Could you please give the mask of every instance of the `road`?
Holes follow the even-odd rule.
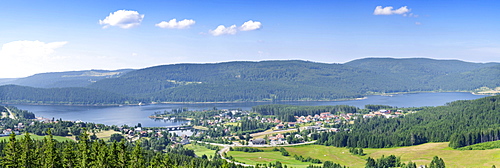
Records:
[[[4,107],[9,113],[9,118],[13,119],[17,119],[16,118],[13,114],[9,108],[5,107]]]
[[[251,134],[249,135],[253,137],[265,135],[272,134],[280,133],[285,132],[294,131],[295,129],[295,131],[298,129],[294,128],[292,129],[282,130],[276,131],[266,132],[262,132]]]

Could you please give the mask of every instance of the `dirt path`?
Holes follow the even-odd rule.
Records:
[[[9,113],[9,118],[13,119],[17,119],[16,118],[13,114],[9,108],[5,107],[4,107]]]

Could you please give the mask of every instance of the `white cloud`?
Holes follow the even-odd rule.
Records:
[[[46,57],[53,53],[54,53],[55,49],[59,48],[63,46],[68,43],[66,42],[67,41],[46,43],[38,41],[16,41],[8,43],[7,43],[3,45],[1,50],[0,52],[0,56],[4,57],[8,57],[29,58],[31,59],[36,58],[41,58]]]
[[[421,25],[423,23],[419,22],[415,22],[416,25]]]
[[[245,22],[240,28],[241,31],[249,31],[253,30],[260,29],[262,26],[261,22],[249,20],[250,21]]]
[[[220,25],[214,30],[209,30],[209,33],[213,35],[213,36],[217,36],[227,34],[233,35],[237,33],[236,25],[233,25],[229,27],[225,27],[224,25]]]
[[[214,30],[209,30],[209,33],[213,35],[213,36],[217,36],[227,34],[233,35],[237,33],[238,31],[235,24],[229,27],[225,27],[224,25],[220,25]],[[248,31],[260,29],[262,27],[262,23],[261,22],[249,20],[241,25],[239,28],[240,31]]]
[[[402,15],[405,17],[415,17],[416,18],[420,16],[412,13],[406,14],[406,13]]]
[[[404,6],[398,9],[394,10],[392,9],[395,9],[391,6],[388,6],[383,8],[382,6],[377,6],[375,9],[373,14],[376,15],[388,15],[399,14],[403,14],[407,13],[411,11],[411,9],[408,9],[407,6]]]
[[[42,69],[47,68],[52,68],[53,66],[49,64],[55,60],[63,59],[65,57],[58,56],[55,54],[57,49],[62,47],[68,43],[67,41],[55,42],[47,43],[39,41],[14,41],[2,45],[0,52],[0,78],[11,77],[21,77],[31,75],[38,72]]]
[[[181,21],[176,22],[178,21],[175,19],[171,19],[173,20],[167,21],[169,22],[163,21],[157,24],[154,25],[161,28],[182,29],[189,28],[190,26],[195,24],[195,21],[193,20],[189,20],[185,19]]]
[[[117,26],[125,29],[140,25],[145,15],[141,14],[140,15],[137,11],[123,10],[119,10],[113,13],[112,13],[103,20],[99,20],[100,25],[104,25],[103,28],[107,28],[110,26]]]

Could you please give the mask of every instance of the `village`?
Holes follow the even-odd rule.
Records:
[[[393,118],[399,117],[405,114],[402,110],[388,110],[382,109],[375,111],[368,112],[367,114],[353,113],[343,113],[333,114],[330,112],[323,112],[315,115],[299,116],[294,116],[295,120],[294,122],[284,122],[275,116],[265,116],[257,115],[249,111],[245,111],[232,109],[222,109],[220,114],[218,114],[206,119],[197,121],[197,123],[191,123],[194,125],[203,126],[200,128],[213,128],[223,132],[227,132],[231,140],[236,144],[259,145],[269,145],[273,146],[280,145],[286,145],[294,143],[302,143],[308,140],[312,140],[311,135],[323,132],[328,132],[349,131],[349,129],[340,130],[337,126],[340,124],[354,124],[354,119],[363,118],[363,119],[376,117]],[[240,125],[243,120],[250,120],[265,124],[273,124],[270,129],[260,132],[249,134],[252,138],[246,138],[245,141],[241,141],[241,137],[236,136],[236,133],[231,133],[231,126]],[[199,135],[201,133],[199,132],[193,136]],[[307,134],[302,133],[305,130]]]

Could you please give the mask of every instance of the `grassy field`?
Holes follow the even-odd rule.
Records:
[[[194,129],[203,130],[208,130],[208,128],[207,127],[199,126],[193,126]]]
[[[493,165],[500,166],[500,149],[482,150],[455,150],[448,147],[448,143],[446,142],[444,143],[428,143],[420,145],[408,147],[393,148],[383,149],[365,149],[365,151],[368,155],[363,157],[365,158],[369,156],[373,158],[378,158],[383,155],[387,156],[393,154],[397,156],[400,156],[402,161],[405,162],[411,161],[417,163],[417,165],[429,164],[431,161],[433,156],[438,156],[442,158],[445,162],[447,167],[490,167]]]
[[[340,148],[328,146],[314,145],[301,145],[303,146],[283,147],[293,156],[294,154],[298,155],[302,155],[304,157],[310,157],[315,159],[319,159],[323,161],[332,161],[336,163],[350,167],[364,167],[366,161],[358,156],[350,154],[348,148]]]
[[[303,162],[296,160],[291,156],[282,156],[280,152],[278,151],[272,151],[273,148],[258,148],[266,151],[262,152],[258,152],[250,153],[238,151],[230,151],[226,154],[229,156],[233,156],[238,162],[243,162],[247,164],[254,165],[258,164],[258,163],[262,164],[266,164],[270,162],[280,161],[281,163],[285,164],[289,167],[306,167],[313,163],[307,162]]]
[[[211,155],[213,157],[215,153],[215,150],[211,150],[206,148],[207,147],[197,145],[189,144],[188,144],[183,147],[185,147],[189,149],[190,149],[194,150],[196,155],[200,157],[205,154],[207,156],[210,158]]]
[[[54,139],[60,142],[67,141],[73,141],[72,139],[64,137],[58,136],[53,136],[53,140]],[[36,140],[42,140],[46,137],[44,136],[42,136],[31,134],[30,133],[30,138]],[[0,137],[0,141],[6,140],[7,141],[9,140],[9,136],[4,136],[6,137]],[[24,138],[24,135],[16,135],[16,139],[18,140]]]
[[[225,125],[238,126],[241,124],[235,122],[233,123],[229,122],[224,124]]]
[[[323,161],[332,161],[339,164],[354,168],[359,167],[363,167],[366,162],[365,159],[369,157],[375,158],[379,158],[383,155],[387,156],[394,155],[401,158],[402,163],[406,163],[409,161],[415,162],[419,165],[428,165],[434,156],[438,156],[444,160],[447,167],[490,167],[493,165],[500,166],[500,149],[480,150],[455,150],[448,147],[448,142],[443,143],[430,143],[408,147],[389,148],[375,149],[371,148],[363,149],[367,156],[358,156],[350,154],[346,148],[340,148],[328,146],[314,145],[308,145],[289,147],[283,147],[289,152],[291,156],[295,154],[322,160]],[[264,152],[248,153],[231,151],[228,154],[236,158],[237,161],[241,161],[250,164],[273,162],[277,160],[294,167],[303,167],[310,163],[302,165],[294,161],[293,157],[288,157],[281,156],[279,152],[272,152],[272,148],[258,148],[266,151]]]
[[[108,141],[112,134],[118,133],[120,134],[122,133],[117,131],[111,130],[107,130],[109,131],[103,131],[96,133],[96,135],[99,139],[103,139],[104,141]],[[90,132],[89,135],[92,135]]]

